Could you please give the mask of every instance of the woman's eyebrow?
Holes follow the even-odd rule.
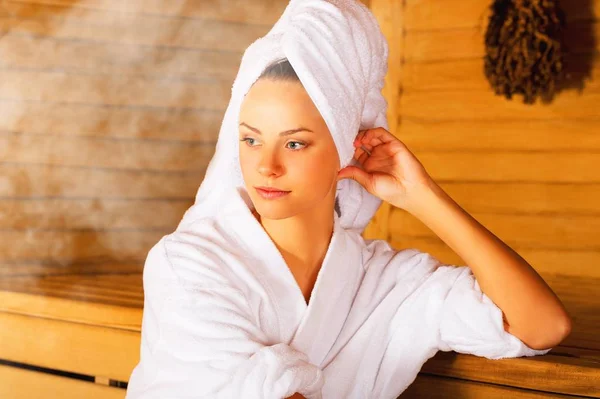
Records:
[[[301,131],[305,131],[313,133],[315,133],[311,130],[306,128],[300,127],[300,128],[288,130],[279,133],[279,136],[285,136],[293,134]],[[243,122],[238,126],[244,126],[247,128],[260,135],[262,134],[259,129],[254,128]]]

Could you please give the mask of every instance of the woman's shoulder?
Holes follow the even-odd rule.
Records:
[[[363,265],[366,272],[386,278],[393,278],[396,282],[412,280],[419,280],[422,287],[433,286],[439,288],[443,286],[449,288],[460,279],[468,278],[473,275],[471,269],[467,266],[447,264],[434,255],[416,248],[405,248],[399,249],[393,248],[386,240],[365,240],[365,246],[363,250]]]
[[[375,267],[380,267],[392,268],[401,271],[418,270],[432,272],[441,265],[441,262],[431,254],[420,250],[416,248],[405,248],[399,249],[392,247],[390,243],[380,238],[375,240],[365,240],[365,245],[363,251],[363,257],[365,270]]]
[[[176,283],[189,288],[225,286],[231,286],[234,278],[231,267],[240,256],[236,253],[239,243],[220,226],[220,221],[215,218],[203,218],[181,225],[173,232],[162,237],[149,251],[144,267],[144,285],[149,284],[153,281],[160,281],[164,284],[168,282]]]

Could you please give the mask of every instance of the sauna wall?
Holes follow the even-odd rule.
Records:
[[[29,272],[45,274],[85,269],[114,267],[115,271],[139,270],[150,248],[164,235],[173,231],[194,198],[215,148],[218,133],[243,52],[253,41],[267,33],[288,4],[288,0],[223,0],[203,1],[171,0],[5,0],[0,3],[0,275]]]
[[[494,94],[483,74],[484,38],[491,0],[408,0],[401,2],[373,0],[371,6],[388,38],[397,40],[390,53],[390,74],[386,89],[392,110],[389,115],[392,132],[406,144],[445,191],[480,222],[519,253],[543,276],[553,275],[555,283],[569,286],[574,293],[578,284],[598,284],[600,271],[600,178],[600,0],[561,2],[568,18],[567,43],[570,52],[567,61],[569,77],[551,104],[525,105],[519,95],[510,100]],[[396,248],[416,248],[433,254],[446,264],[462,265],[466,264],[426,226],[404,210],[384,205],[367,233],[372,237],[386,239]],[[566,343],[579,347],[587,338],[578,329]],[[587,309],[585,304],[572,302],[570,297],[565,297],[574,315]],[[579,326],[587,320],[576,319]]]
[[[247,1],[47,0],[7,1],[0,2],[0,275],[30,272],[47,274],[98,267],[114,267],[115,271],[139,270],[150,248],[164,235],[172,232],[193,200],[214,150],[220,124],[230,97],[230,90],[245,48],[253,41],[267,32],[283,11],[287,1]]]

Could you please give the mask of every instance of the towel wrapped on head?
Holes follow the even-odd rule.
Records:
[[[331,133],[339,155],[341,167],[358,164],[353,158],[354,149],[353,142],[359,130],[377,127],[389,129],[386,115],[387,103],[382,93],[387,68],[388,46],[376,19],[366,6],[355,0],[291,0],[280,18],[266,35],[253,42],[244,52],[238,73],[232,85],[232,95],[221,125],[215,153],[208,166],[206,174],[196,196],[195,206],[189,209],[179,226],[204,214],[214,214],[221,202],[218,195],[226,185],[235,187],[244,186],[239,159],[238,123],[242,101],[253,84],[267,67],[283,59],[290,62],[307,92],[324,119]],[[341,226],[361,233],[370,221],[381,204],[381,200],[369,193],[356,180],[344,179],[338,182],[337,195],[341,216]]]

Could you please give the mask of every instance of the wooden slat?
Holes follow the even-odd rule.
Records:
[[[587,360],[600,364],[600,351],[592,349],[580,348],[576,347],[558,346],[552,350],[553,355],[562,356],[572,358]]]
[[[533,105],[522,103],[522,96],[515,96],[512,101],[502,96],[495,95],[493,91],[479,91],[449,90],[447,91],[416,91],[404,93],[402,97],[401,111],[404,115],[414,118],[432,120],[486,120],[492,122],[499,119],[506,119],[523,121],[527,120],[580,118],[593,119],[598,119],[597,105],[600,101],[600,92],[588,92],[583,100],[577,93],[570,91],[564,92],[557,96],[551,104],[543,104],[539,102]]]
[[[238,53],[245,50],[253,41],[267,33],[271,26],[211,20],[200,20],[180,18],[166,18],[159,16],[138,15],[129,13],[109,13],[81,8],[57,7],[9,2],[4,7],[12,16],[8,18],[0,18],[0,31],[48,37],[108,43],[133,44],[141,46],[160,46],[193,49],[229,51]]]
[[[486,0],[434,0],[430,1],[414,0],[407,0],[406,5],[406,29],[410,31],[415,30],[424,30],[447,29],[479,27],[484,30],[490,14],[489,8],[492,3]],[[563,1],[559,4],[565,12],[569,26],[574,25],[583,20],[600,19],[600,4],[596,1]]]
[[[407,31],[405,51],[405,61],[410,62],[425,62],[441,60],[451,60],[471,58],[480,58],[485,55],[484,46],[485,29],[481,28],[461,28],[457,29],[446,29],[426,31]],[[592,53],[600,48],[600,42],[595,42],[594,37],[600,36],[600,23],[593,22],[582,22],[574,24],[567,29],[565,41],[571,53]]]
[[[0,263],[5,262],[52,260],[57,259],[67,264],[73,262],[81,263],[87,259],[95,259],[101,257],[110,258],[118,261],[145,257],[150,249],[165,235],[175,230],[175,225],[171,229],[125,230],[79,230],[18,230],[0,231]]]
[[[175,48],[163,48],[129,45],[117,43],[109,44],[98,42],[84,42],[43,37],[31,37],[8,33],[0,41],[0,67],[24,70],[55,70],[73,73],[85,73],[103,75],[109,77],[135,75],[167,79],[172,81],[183,80],[193,84],[208,77],[233,82],[243,53],[206,51],[192,51]]]
[[[540,273],[555,274],[585,278],[600,278],[600,268],[596,267],[600,256],[600,251],[590,250],[581,250],[545,248],[535,248],[523,247],[514,243],[511,247],[517,252]],[[412,248],[417,248],[422,251],[430,253],[446,264],[462,265],[466,262],[437,237],[413,237],[400,234],[396,234],[391,237],[390,242],[395,249]]]
[[[201,81],[194,82],[137,76],[104,76],[48,71],[50,72],[9,70],[0,70],[0,91],[3,97],[27,101],[45,101],[57,103],[82,103],[91,105],[134,106],[153,107],[174,109],[181,108],[222,110],[226,108],[231,95],[231,84],[229,80],[223,81],[207,78]]]
[[[507,184],[490,182],[475,183],[449,182],[443,182],[438,185],[458,203],[469,212],[504,214],[512,215],[519,214],[536,214],[551,217],[555,214],[585,216],[598,216],[598,204],[600,200],[600,184],[560,184],[526,183]]]
[[[82,199],[104,199],[115,198],[124,199],[128,198],[169,199],[186,199],[192,202],[206,171],[195,172],[167,173],[155,171],[144,171],[109,169],[95,169],[46,165],[18,165],[0,162],[0,177],[2,198],[10,198],[19,197],[31,200],[44,200],[44,197],[78,197]]]
[[[0,229],[81,229],[85,228],[96,229],[151,228],[169,228],[178,224],[187,209],[191,206],[193,201],[188,199],[174,200],[117,200],[79,199],[74,200],[60,199],[53,199],[30,201],[21,199],[15,200],[0,200],[0,214],[6,214],[0,220]],[[149,217],[149,215],[160,215],[160,217]]]
[[[600,168],[594,167],[600,164],[600,152],[569,152],[565,151],[547,152],[460,152],[416,152],[415,154],[435,180],[440,182],[453,181],[530,183],[534,182],[594,184],[600,183]]]
[[[41,372],[27,370],[8,366],[0,365],[0,397],[10,399],[45,399],[50,398],[73,399],[89,398],[100,399],[121,399],[125,398],[126,389],[115,388],[81,380],[58,376]]]
[[[401,399],[420,399],[473,398],[500,399],[512,398],[510,399],[522,399],[573,398],[570,396],[530,390],[524,390],[516,388],[479,383],[432,376],[420,374],[415,380],[399,397]]]
[[[81,324],[95,326],[115,328],[137,332],[141,332],[142,312],[142,305],[137,307],[114,305],[99,302],[76,300],[64,298],[11,291],[0,291],[0,312]],[[134,289],[140,289],[142,283],[138,281]]]
[[[279,18],[287,4],[285,0],[270,1],[248,0],[229,0],[225,2],[195,1],[191,2],[186,0],[129,0],[125,1],[111,0],[9,0],[8,3],[15,4],[20,3],[40,7],[45,6],[45,10],[53,10],[58,14],[75,12],[80,9],[106,11],[118,14],[132,14],[180,17],[188,19],[211,20],[252,24],[272,25]]]
[[[84,136],[145,139],[200,141],[216,141],[225,110],[174,109],[136,106],[111,106],[104,104],[68,103],[10,100],[0,94],[0,130],[4,133],[15,132],[59,136]]]
[[[44,318],[27,316],[11,313],[0,312],[0,358],[23,363],[32,364],[43,367],[124,381],[128,381],[131,372],[139,360],[140,333],[118,328],[106,328],[78,323],[66,322]]]
[[[205,170],[214,153],[216,144],[211,142],[201,143],[170,142],[121,140],[110,140],[99,138],[75,137],[66,137],[60,140],[50,135],[44,136],[19,134],[0,135],[0,158],[5,162],[20,164],[39,164],[63,166],[114,168],[121,170],[170,171],[184,172]]]
[[[553,218],[555,214],[566,216],[599,216],[598,202],[600,204],[600,184],[593,184],[527,183],[507,184],[491,182],[475,183],[476,182],[462,183],[458,181],[439,184],[455,201],[470,212],[505,214],[537,214],[542,217],[546,216]]]
[[[558,214],[546,215],[522,214],[497,214],[473,212],[469,212],[472,216],[506,243],[517,247],[580,250],[591,250],[600,251],[600,235],[596,233],[600,230],[600,216],[586,215],[586,216]],[[436,237],[435,233],[418,219],[401,209],[393,208],[390,214],[390,234],[395,235],[400,235],[412,237]]]
[[[402,2],[383,0],[373,0],[370,5],[371,10],[377,19],[381,29],[388,43],[388,72],[385,78],[385,82],[382,93],[388,103],[387,116],[389,127],[392,134],[397,135],[398,122],[400,116],[397,110],[399,103],[400,88],[403,76],[403,63],[402,58],[404,42],[403,28],[404,20],[404,3]],[[388,224],[390,205],[389,203],[383,202],[371,221],[364,230],[363,235],[364,239],[387,239],[389,234],[388,229]]]
[[[589,360],[553,355],[554,351],[560,351],[560,347],[550,351],[547,355],[528,358],[510,358],[499,361],[470,355],[459,355],[453,352],[439,352],[425,363],[421,372],[442,377],[449,377],[476,382],[481,382],[554,393],[600,398],[600,387],[597,383],[600,379],[600,363]],[[539,379],[543,375],[543,384]],[[578,383],[566,383],[571,380]]]
[[[452,90],[485,91],[492,90],[491,86],[484,73],[484,62],[480,59],[466,59],[462,60],[437,61],[420,63],[405,63],[406,77],[403,81],[403,91],[435,91]],[[600,90],[600,54],[592,55],[576,54],[565,58],[566,69],[570,75],[560,86],[578,88],[580,84],[584,87],[586,92]]]
[[[454,151],[461,150],[468,151],[472,150],[519,151],[527,150],[552,151],[595,151],[600,150],[600,137],[597,133],[600,129],[600,118],[594,119],[502,120],[489,121],[485,120],[462,120],[458,119],[441,121],[432,121],[425,119],[403,117],[398,130],[398,138],[414,151]]]
[[[54,259],[51,261],[36,261],[4,262],[0,263],[0,279],[11,277],[42,276],[71,275],[76,274],[83,278],[87,276],[94,276],[102,274],[112,274],[119,275],[123,274],[142,273],[144,262],[145,264],[145,255],[137,259],[131,259],[127,261],[113,261],[109,259],[88,259],[78,263],[60,262],[60,259]]]
[[[128,282],[130,286],[119,286],[106,275],[101,274],[95,275],[93,280],[86,281],[85,277],[74,274],[63,276],[59,275],[23,276],[15,277],[11,276],[5,277],[0,281],[0,290],[4,291],[50,297],[95,304],[109,305],[114,307],[118,306],[138,309],[143,307],[142,273],[135,274],[119,274],[118,278],[124,282]]]

